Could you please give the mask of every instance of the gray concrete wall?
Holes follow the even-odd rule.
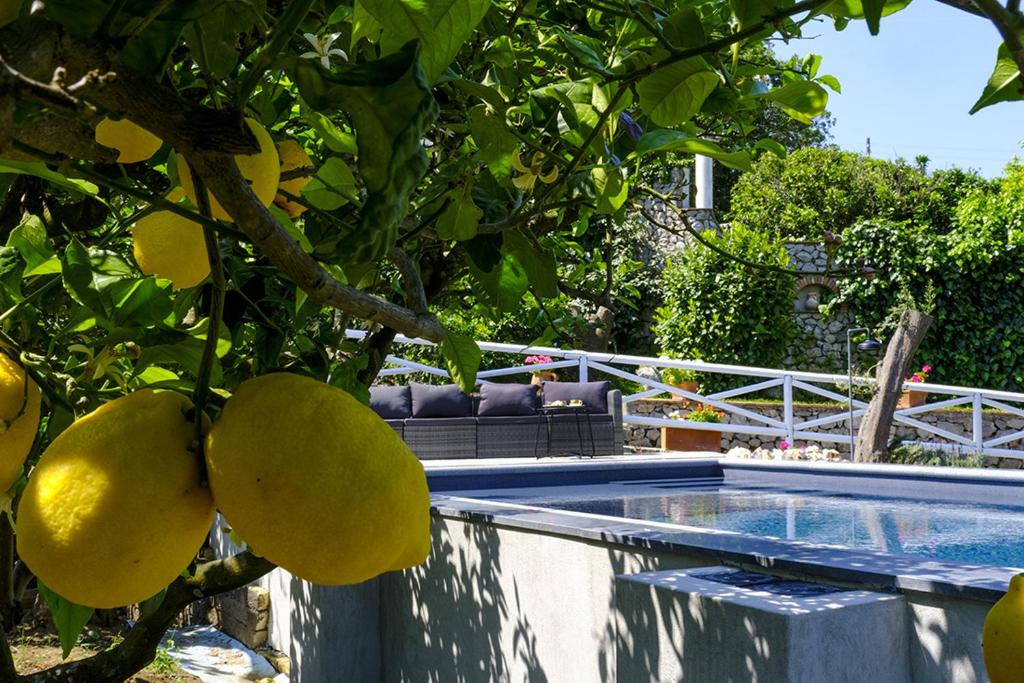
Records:
[[[637,683],[636,673],[678,670],[684,635],[680,630],[679,607],[658,599],[632,600],[619,589],[621,575],[654,570],[708,566],[708,561],[454,519],[434,518],[434,551],[424,567],[382,577],[382,679],[385,683],[528,681],[532,683]],[[909,592],[905,595],[907,632],[891,634],[910,651],[893,664],[900,673],[910,664],[912,683],[982,683],[985,679],[979,638],[987,604]],[[730,635],[733,651],[750,661],[750,671],[768,671],[770,655],[751,630],[744,636]],[[702,622],[704,629],[717,628],[710,616]],[[669,676],[648,680],[677,680]]]
[[[388,574],[356,587],[316,587],[277,569],[260,583],[271,591],[271,644],[292,658],[291,680],[312,683],[343,681],[399,683],[487,683],[513,681],[536,683],[630,683],[679,680],[673,676],[689,667],[686,657],[708,656],[694,649],[684,657],[684,643],[698,640],[684,628],[701,628],[701,638],[722,631],[722,651],[742,657],[747,671],[771,672],[773,655],[754,625],[741,629],[716,623],[716,615],[676,596],[623,586],[629,575],[645,572],[711,566],[709,560],[437,516],[432,524],[433,548],[427,563],[412,570]],[[906,644],[911,683],[984,683],[980,636],[988,604],[922,593],[904,593],[906,633],[892,632],[892,639]],[[216,544],[223,553],[233,550],[219,532]],[[749,680],[776,681],[760,675]]]

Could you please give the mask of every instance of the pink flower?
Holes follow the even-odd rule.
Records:
[[[930,373],[933,369],[934,368],[930,365],[926,364],[922,366],[921,371],[925,373]]]
[[[780,449],[784,450],[789,449],[790,445],[788,441],[782,440],[779,444]]]
[[[530,364],[539,364],[550,363],[554,360],[550,357],[545,355],[533,355],[525,358],[524,363],[529,365]]]
[[[914,375],[909,378],[909,381],[915,383],[919,383],[923,382],[923,378],[918,375]]]

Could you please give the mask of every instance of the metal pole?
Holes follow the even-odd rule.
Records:
[[[852,330],[847,329],[847,354],[848,376],[848,410],[849,418],[848,422],[850,446],[850,457],[852,462],[855,452],[855,440],[853,428],[853,393],[852,388],[853,384],[852,363]]]
[[[848,328],[846,332],[847,342],[848,387],[848,402],[850,453],[851,460],[853,460],[855,453],[854,416],[853,391],[852,354],[852,334],[866,333],[870,334],[870,329],[861,327],[862,328]]]

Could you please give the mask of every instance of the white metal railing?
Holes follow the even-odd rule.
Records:
[[[587,381],[594,371],[643,385],[644,390],[624,397],[624,423],[636,425],[697,429],[770,436],[793,442],[799,440],[849,444],[847,433],[811,431],[825,427],[848,426],[850,417],[848,397],[834,390],[835,386],[848,387],[849,379],[844,375],[709,363],[698,360],[682,360],[490,342],[476,342],[482,352],[518,355],[545,355],[554,359],[549,363],[527,365],[521,364],[478,372],[478,384],[496,377],[566,368],[578,368],[580,381]],[[936,384],[907,382],[905,388],[951,397],[921,406],[896,410],[894,421],[946,441],[914,441],[924,446],[1004,457],[1024,459],[1024,430],[1005,430],[986,439],[984,426],[985,408],[995,409],[1024,419],[1024,393]],[[731,415],[744,418],[754,424],[703,423],[631,414],[629,404],[667,392],[716,408]],[[691,370],[701,373],[751,377],[758,381],[740,387],[706,395],[681,389],[638,374],[635,370],[642,366]],[[970,405],[972,417],[970,435],[963,435],[914,418],[925,413],[961,405]],[[846,406],[843,410],[831,415],[800,421],[795,416],[793,390],[801,390]],[[783,419],[777,419],[728,401],[732,399],[781,386]],[[445,369],[389,354],[380,376],[422,373],[442,377],[450,376]],[[854,420],[863,415],[867,406],[866,402],[853,398],[852,415]],[[432,342],[398,335],[395,343],[432,346]],[[854,385],[874,385],[875,379],[854,376]],[[368,333],[358,330],[347,330],[347,338],[361,339]],[[1005,447],[1022,440],[1016,449]]]

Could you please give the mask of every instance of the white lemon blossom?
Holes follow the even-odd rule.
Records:
[[[348,60],[347,53],[339,48],[330,48],[334,42],[342,34],[338,33],[333,33],[318,37],[311,33],[304,33],[304,38],[313,46],[313,51],[306,52],[299,56],[303,58],[314,59],[318,59],[325,69],[330,69],[330,56],[336,56],[341,57],[344,62]]]

